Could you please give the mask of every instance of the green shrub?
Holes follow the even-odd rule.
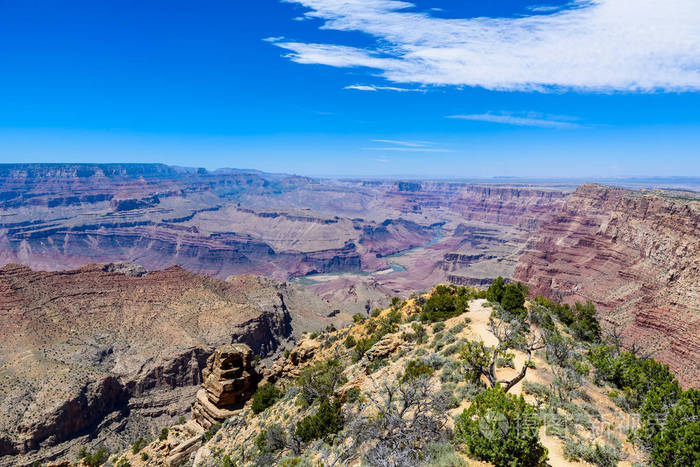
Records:
[[[218,467],[236,467],[236,464],[229,454],[227,454],[222,457],[217,466]]]
[[[361,338],[356,341],[356,343],[353,354],[353,362],[357,362],[363,357],[367,350],[369,350],[376,342],[370,336],[365,338]]]
[[[372,318],[376,318],[377,317],[381,314],[381,310],[380,309],[376,309],[372,311],[371,314],[370,314]]]
[[[431,346],[435,351],[439,351],[447,345],[454,343],[456,341],[456,337],[450,332],[446,332],[444,333],[439,333],[435,335]]]
[[[355,403],[360,401],[361,399],[361,390],[357,387],[351,387],[347,392],[347,402],[350,403]]]
[[[574,310],[574,320],[569,327],[574,336],[581,340],[588,342],[600,342],[601,330],[600,325],[596,317],[596,309],[592,302],[589,301],[584,305],[578,302],[575,303]]]
[[[162,428],[162,429],[159,435],[159,440],[162,441],[166,440],[168,436],[169,430],[168,428]]]
[[[184,424],[186,420],[184,416],[180,416],[178,419],[178,424]]]
[[[101,465],[105,463],[108,459],[109,455],[109,451],[104,447],[98,448],[96,452],[92,453],[88,452],[85,447],[82,447],[79,452],[78,456],[87,466],[92,467],[96,467]]]
[[[148,441],[142,437],[141,437],[131,446],[132,454],[136,454],[141,451],[141,449],[148,444]]]
[[[537,304],[544,307],[550,311],[558,318],[560,322],[567,326],[571,325],[574,321],[574,314],[569,305],[567,304],[563,304],[552,301],[542,296],[537,296],[532,300]]]
[[[204,434],[204,440],[207,441],[211,440],[215,434],[219,431],[221,427],[221,423],[214,423]]]
[[[641,412],[641,419],[642,427],[639,431],[639,435],[643,442],[650,450],[652,459],[656,465],[700,465],[700,390],[692,388],[681,392],[675,382],[651,390]]]
[[[361,323],[365,321],[366,317],[359,313],[355,313],[352,317],[354,323]]]
[[[524,306],[525,302],[525,295],[522,287],[517,284],[510,283],[505,286],[502,298],[500,302],[503,308],[504,309],[513,315],[522,319],[526,318],[527,314],[527,311]]]
[[[142,452],[140,456],[141,460],[144,461],[144,462],[149,460],[149,456],[148,455],[146,452]]]
[[[515,368],[512,355],[508,357],[500,357],[496,359],[496,368]]]
[[[485,293],[485,297],[488,301],[496,303],[500,303],[502,299],[505,289],[505,281],[502,276],[498,276],[492,283]]]
[[[258,414],[262,412],[273,405],[284,396],[283,395],[281,390],[277,388],[274,384],[268,383],[257,388],[256,392],[253,396],[252,406],[251,407],[254,413]]]
[[[446,346],[442,349],[441,353],[445,356],[449,356],[458,353],[461,349],[464,344],[464,342],[457,342],[457,343]]]
[[[406,365],[402,376],[400,380],[402,382],[406,382],[421,377],[430,377],[434,371],[430,365],[420,360],[409,360]]]
[[[481,341],[476,342],[472,341],[467,341],[460,352],[460,359],[464,367],[467,381],[473,384],[477,384],[485,370],[491,363],[493,349],[487,346]]]
[[[344,420],[341,413],[341,405],[339,401],[335,400],[331,403],[326,397],[321,403],[316,414],[307,416],[298,422],[295,431],[296,435],[304,442],[308,442],[317,439],[324,438],[330,434],[336,433],[344,426]]]
[[[619,352],[605,344],[598,344],[590,347],[588,353],[588,359],[596,371],[595,377],[597,381],[607,381],[622,391],[624,398],[622,402],[626,407],[636,409],[643,404],[647,394],[653,388],[662,386],[667,383],[674,384],[675,378],[666,365],[660,363],[651,358],[645,359],[639,359],[631,352],[624,351]]]
[[[540,443],[538,433],[541,423],[534,409],[526,403],[522,396],[518,397],[505,393],[502,388],[496,387],[485,391],[475,397],[470,407],[462,412],[455,423],[455,438],[465,444],[469,454],[481,460],[493,463],[496,467],[505,466],[546,466],[547,449]]]
[[[566,439],[564,445],[563,450],[565,458],[575,461],[582,460],[600,467],[617,467],[619,460],[619,452],[608,446],[598,444],[588,445],[570,439]]]
[[[404,340],[411,341],[421,344],[425,342],[426,336],[426,331],[424,326],[419,323],[415,322],[411,324],[412,333],[408,333],[403,335]]]
[[[442,332],[445,328],[446,327],[444,322],[436,322],[432,327],[432,329],[434,333],[438,333]]]
[[[589,301],[585,304],[576,302],[573,309],[567,304],[561,304],[550,300],[544,297],[539,296],[532,300],[537,304],[553,313],[564,325],[568,326],[570,331],[577,339],[589,342],[599,342],[601,337],[601,330],[600,325],[596,317],[596,310],[594,304]]]
[[[348,335],[345,340],[344,343],[345,347],[347,348],[351,348],[355,347],[356,343],[357,343],[355,339],[352,335]]]
[[[431,296],[423,306],[421,317],[421,321],[426,322],[436,322],[445,320],[461,314],[468,310],[468,293],[463,289],[454,289],[443,286],[437,286]]]

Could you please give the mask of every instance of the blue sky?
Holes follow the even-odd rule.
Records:
[[[462,2],[457,0],[399,2],[392,0],[301,0],[124,2],[34,1],[2,2],[0,18],[0,157],[3,162],[156,162],[190,166],[254,168],[267,171],[329,176],[486,177],[495,176],[594,177],[700,175],[700,11],[692,0],[668,0],[662,9],[651,0]]]

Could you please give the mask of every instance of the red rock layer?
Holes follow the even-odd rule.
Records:
[[[422,212],[427,208],[446,208],[460,215],[464,221],[475,221],[500,225],[511,225],[527,230],[535,230],[541,221],[549,218],[551,214],[561,207],[568,194],[562,191],[517,187],[504,187],[455,183],[417,183],[412,186],[402,186],[400,182],[397,190],[386,192],[388,203],[406,213]]]
[[[541,227],[528,243],[528,251],[520,258],[514,277],[529,284],[534,293],[569,302],[580,300],[594,301],[603,317],[606,328],[620,327],[627,345],[637,344],[646,352],[670,366],[685,386],[700,386],[700,199],[694,193],[674,192],[634,192],[622,189],[587,184],[581,186],[566,202],[563,209]]]

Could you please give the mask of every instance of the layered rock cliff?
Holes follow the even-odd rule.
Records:
[[[697,386],[700,379],[700,195],[692,192],[652,191],[640,192],[589,184],[578,188],[552,220],[543,224],[528,243],[528,251],[520,258],[514,277],[530,284],[532,292],[565,301],[593,300],[601,313],[608,332],[617,327],[628,346],[640,346],[643,353],[651,353],[657,359],[669,364],[685,385]]]
[[[0,269],[0,406],[0,465],[20,465],[67,455],[82,445],[101,443],[116,449],[142,435],[152,434],[178,416],[186,414],[199,384],[208,357],[215,347],[238,342],[247,344],[258,355],[265,358],[292,344],[300,332],[330,324],[331,305],[299,287],[255,276],[234,276],[225,281],[189,273],[177,266],[145,274],[143,268],[120,264],[86,266],[77,270],[61,272],[37,272],[20,265],[8,265]]]

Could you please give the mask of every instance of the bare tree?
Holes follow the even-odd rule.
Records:
[[[365,461],[370,465],[381,467],[399,467],[419,465],[428,459],[427,446],[431,443],[447,439],[448,435],[446,426],[451,399],[451,394],[438,391],[428,378],[420,377],[411,380],[399,382],[384,381],[374,390],[367,394],[367,400],[358,413],[348,424],[348,434],[354,441],[352,447],[347,449],[344,454],[346,459],[358,451],[360,446],[370,445],[363,455]]]
[[[524,378],[531,362],[533,353],[544,347],[544,340],[541,334],[533,329],[528,323],[517,320],[497,320],[493,318],[489,322],[490,329],[499,342],[494,348],[486,346],[481,342],[468,342],[461,354],[463,364],[474,380],[478,380],[481,375],[486,377],[491,388],[499,384],[503,384],[505,392],[509,390]],[[527,357],[519,373],[513,379],[503,379],[497,377],[496,370],[498,359],[510,356],[508,350],[516,348],[526,353]]]

